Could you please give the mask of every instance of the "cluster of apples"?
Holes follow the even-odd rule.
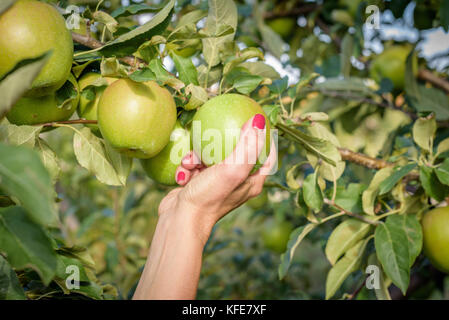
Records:
[[[78,103],[78,99],[73,99],[69,105],[64,105],[64,108],[58,108],[59,103],[55,93],[64,85],[69,78],[72,64],[74,47],[71,35],[65,24],[65,20],[55,8],[48,4],[33,0],[19,0],[0,16],[0,29],[2,33],[0,40],[0,76],[4,75],[11,70],[22,60],[37,57],[51,50],[51,56],[38,76],[34,81],[30,90],[16,104],[7,116],[10,122],[19,125],[24,124],[28,125],[45,122],[66,120],[75,112]]]

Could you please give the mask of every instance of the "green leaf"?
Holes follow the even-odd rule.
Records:
[[[161,6],[149,5],[143,3],[141,4],[132,4],[128,6],[122,6],[118,8],[111,13],[111,16],[115,18],[124,17],[130,16],[138,14],[149,13],[155,12],[161,9]]]
[[[346,253],[331,269],[328,273],[326,281],[326,299],[332,298],[340,287],[343,282],[351,273],[355,271],[360,267],[362,260],[363,255],[367,244],[372,237],[366,238],[368,239],[361,240],[350,249]]]
[[[165,7],[152,17],[152,19],[143,25],[132,30],[122,35],[100,48],[99,51],[102,55],[107,56],[121,57],[133,54],[141,44],[155,35],[161,34],[166,29],[170,22],[175,0],[170,0],[165,6]]]
[[[408,243],[410,263],[410,267],[412,267],[416,259],[422,251],[423,243],[423,237],[422,228],[420,223],[416,215],[412,214],[405,214],[401,215],[395,215],[394,219],[398,220],[398,222],[403,224],[404,229],[408,239]]]
[[[379,195],[382,195],[388,193],[396,184],[399,180],[400,180],[416,167],[418,165],[415,163],[411,163],[397,169],[386,179],[380,183],[379,188]]]
[[[191,84],[189,84],[185,89],[185,93],[189,95],[190,95],[190,97],[189,101],[183,108],[186,110],[192,110],[197,108],[204,104],[208,99],[209,97],[207,92],[203,87]]]
[[[127,71],[125,67],[119,62],[117,58],[113,57],[109,58],[102,59],[100,67],[102,77],[116,77],[120,78],[123,77],[127,77]]]
[[[0,4],[0,15],[8,9],[14,4],[16,0],[3,0]]]
[[[24,60],[20,61],[15,67],[0,79],[0,121],[12,107],[31,87],[33,82],[47,62],[51,54],[52,53],[46,53],[36,58]]]
[[[28,267],[32,268],[38,273],[45,285],[48,285],[54,276],[56,267],[56,256],[53,250],[50,238],[47,235],[40,227],[29,220],[25,211],[20,207],[13,207],[5,209],[0,209],[0,251],[6,255],[10,263],[14,268],[21,269]]]
[[[174,62],[177,72],[178,70],[179,79],[187,85],[191,84],[195,85],[199,85],[198,79],[198,75],[196,67],[193,64],[191,59],[189,58],[185,58],[176,54],[173,50],[170,54]]]
[[[292,166],[286,173],[286,182],[289,188],[296,190],[300,188],[300,184],[297,182],[296,178],[296,174],[297,170],[300,166],[304,164],[303,161]]]
[[[53,183],[54,184],[58,178],[61,171],[58,158],[54,151],[50,148],[46,142],[39,137],[36,141],[36,148],[40,155],[42,162],[46,168],[50,175]]]
[[[428,152],[431,152],[433,144],[433,140],[436,132],[437,127],[435,119],[432,115],[431,117],[421,118],[417,119],[413,126],[413,138],[417,145],[424,150]]]
[[[410,261],[413,259],[409,249],[409,238],[405,226],[405,215],[394,215],[388,217],[385,223],[381,223],[376,229],[375,236],[375,245],[377,256],[389,278],[391,278],[393,282],[403,293],[405,296],[410,280]]]
[[[41,126],[25,126],[27,125],[17,126],[12,124],[6,123],[2,123],[0,126],[0,141],[7,143],[11,145],[17,145],[15,146],[24,145],[30,147],[34,147],[36,139],[38,136],[42,128]]]
[[[436,155],[435,153],[435,157],[437,157],[441,154],[445,152],[449,151],[449,138],[447,138],[443,140],[438,144]]]
[[[347,164],[343,161],[338,161],[335,166],[327,163],[323,163],[319,168],[319,172],[322,177],[327,180],[331,182],[338,179],[343,173]],[[323,125],[319,123],[314,123],[307,127],[307,131],[314,137],[329,141],[331,143],[336,147],[341,146],[336,136],[328,129]],[[313,154],[307,152],[306,156],[312,166],[316,168],[319,163],[319,159]]]
[[[233,0],[208,0],[209,10],[205,25],[205,31],[209,34],[217,34],[220,29],[225,25],[229,26],[235,30],[231,34],[220,37],[216,37],[206,38],[202,40],[203,44],[203,55],[210,68],[220,63],[219,52],[225,43],[233,40],[237,26],[238,15],[236,6]]]
[[[157,78],[155,74],[151,69],[147,68],[142,68],[142,69],[135,71],[128,77],[134,81],[138,82],[155,81],[157,80]]]
[[[370,225],[361,221],[354,219],[347,219],[340,224],[334,229],[329,238],[325,250],[326,256],[331,264],[334,265],[340,257],[353,247],[362,239],[367,235],[370,230]]]
[[[449,0],[442,0],[440,6],[439,10],[440,22],[441,25],[447,34],[448,30],[449,32]]]
[[[337,188],[337,193],[335,203],[343,208],[348,211],[354,213],[363,213],[362,202],[362,194],[364,190],[365,192],[366,187],[365,185],[353,183],[350,183],[346,189],[342,188]]]
[[[99,138],[91,133],[90,129],[85,127],[80,130],[76,130],[75,132],[73,144],[76,157],[81,166],[85,168],[95,175],[98,180],[108,185],[117,186],[121,186],[125,185],[132,165],[132,160],[114,150],[106,144]]]
[[[278,72],[272,67],[261,61],[257,61],[253,62],[249,62],[244,62],[239,65],[239,66],[244,68],[248,70],[251,74],[260,76],[264,78],[269,78],[273,80],[280,79],[280,76]]]
[[[345,79],[335,78],[330,78],[323,82],[317,83],[314,84],[313,88],[323,92],[330,91],[343,91],[349,93],[358,94],[364,96],[370,96],[374,95],[373,90],[368,87],[365,83],[364,79],[353,77]]]
[[[279,34],[278,34],[271,28],[265,24],[262,24],[259,26],[259,30],[261,34],[263,42],[265,43],[268,48],[268,49],[273,55],[279,59],[283,53],[284,51],[285,44]]]
[[[233,87],[240,93],[247,95],[248,95],[258,87],[259,85],[263,80],[263,78],[257,75],[247,75],[241,77],[233,83]]]
[[[420,180],[423,187],[427,195],[433,198],[438,201],[443,201],[449,192],[449,187],[441,183],[434,169],[424,165],[420,167]],[[443,177],[443,174],[440,170],[440,176]]]
[[[179,20],[178,24],[176,25],[176,29],[186,25],[189,24],[193,23],[195,24],[202,19],[208,15],[207,11],[203,10],[194,10],[192,11],[187,13],[182,16]]]
[[[95,11],[93,14],[93,19],[97,22],[104,24],[108,31],[112,32],[110,33],[114,33],[117,31],[118,27],[118,23],[112,16],[107,13],[103,11]]]
[[[317,172],[316,170],[313,174],[309,174],[305,179],[303,183],[303,194],[304,200],[308,207],[312,208],[316,212],[320,211],[323,204],[323,195],[321,190],[318,184],[318,179]]]
[[[285,137],[289,139],[302,145],[305,149],[311,153],[316,155],[321,158],[325,161],[334,166],[341,160],[341,156],[338,150],[335,145],[328,141],[308,135],[299,130],[295,129],[279,123],[276,126],[285,133]]]
[[[348,33],[343,37],[343,39],[341,45],[340,63],[341,69],[341,75],[346,78],[350,77],[351,65],[351,61],[350,59],[353,53],[354,41],[353,36]]]
[[[295,229],[291,234],[287,246],[286,252],[281,255],[281,263],[278,270],[279,279],[283,279],[286,276],[295,252],[297,248],[301,242],[307,235],[309,233],[316,227],[316,224],[308,224]]]
[[[20,284],[16,274],[7,261],[0,255],[0,300],[26,300],[25,294]]]
[[[449,185],[449,158],[446,158],[442,164],[437,168],[436,168],[435,172],[440,182],[446,185]]]
[[[440,121],[449,120],[449,102],[444,92],[438,89],[434,88],[428,88],[422,85],[418,85],[418,95],[414,96],[408,96],[408,99],[411,105],[419,112],[431,112],[435,113],[436,120]]]
[[[243,51],[239,52],[239,54],[231,59],[232,60],[228,62],[224,65],[223,72],[225,75],[229,73],[232,69],[241,63],[245,61],[253,58],[257,58],[263,61],[264,57],[264,56],[261,50],[257,48],[245,48]]]
[[[92,271],[89,271],[81,261],[77,259],[72,256],[68,256],[60,254],[57,257],[57,261],[56,276],[55,281],[67,295],[71,292],[78,293],[91,298],[96,299],[102,299],[102,288],[97,284],[90,279],[88,273],[92,273]],[[77,267],[79,272],[79,288],[68,289],[66,284],[66,280],[69,275],[73,272],[72,269],[68,269],[68,267]]]
[[[263,109],[267,116],[269,120],[272,125],[277,125],[278,122],[279,114],[281,111],[281,109],[279,105],[263,105]]]
[[[13,196],[19,200],[21,204],[27,211],[30,218],[37,223],[44,225],[55,225],[57,220],[57,215],[53,205],[53,190],[49,174],[43,165],[38,155],[35,151],[25,147],[17,146],[9,146],[0,143],[0,186],[8,195]]]
[[[368,188],[363,192],[362,197],[362,203],[364,212],[370,215],[374,215],[374,204],[375,200],[379,193],[380,189],[380,184],[389,177],[393,171],[394,168],[388,167],[380,170],[375,174]]]
[[[391,300],[391,297],[388,288],[391,284],[391,280],[386,276],[384,270],[383,270],[380,262],[379,262],[375,253],[373,253],[369,256],[368,261],[368,265],[375,266],[379,268],[379,279],[378,279],[380,286],[379,288],[374,288],[374,290],[377,300]]]

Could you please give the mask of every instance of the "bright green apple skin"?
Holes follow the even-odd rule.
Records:
[[[150,81],[143,83],[135,82],[129,79],[120,79],[108,86],[104,91],[100,99],[98,106],[98,123],[102,136],[115,148],[120,152],[131,157],[140,158],[151,158],[160,152],[168,143],[176,121],[176,106],[173,98],[168,90],[159,86],[156,82]]]
[[[291,34],[296,24],[296,20],[292,18],[288,18],[282,17],[284,18],[278,18],[268,21],[268,26],[272,28],[278,34],[285,39],[286,38]]]
[[[283,253],[286,249],[290,234],[293,230],[293,226],[290,222],[286,221],[275,221],[274,219],[269,221],[264,225],[264,229],[262,232],[262,237],[265,247],[277,253]]]
[[[95,87],[95,91],[96,95],[94,100],[89,100],[81,94],[78,110],[78,115],[82,118],[89,120],[96,120],[98,119],[97,115],[98,105],[100,99],[106,87]],[[86,74],[81,77],[78,83],[80,87],[80,91],[91,85],[97,81],[102,78],[100,74],[92,72]],[[96,133],[99,133],[98,125],[92,124],[87,124],[86,126]],[[105,79],[109,85],[119,79],[116,78],[105,77]]]
[[[441,207],[430,211],[425,214],[422,220],[423,233],[424,245],[423,245],[425,254],[436,268],[446,273],[449,273],[449,207]]]
[[[404,89],[406,62],[406,60],[411,48],[408,46],[393,46],[386,49],[379,55],[374,59],[370,68],[370,75],[375,81],[380,82],[382,78],[389,78],[392,82],[395,89],[400,90]],[[416,56],[413,62],[413,70],[416,76],[417,70],[417,61]]]
[[[20,0],[0,16],[0,28],[1,32],[0,41],[0,76],[6,73],[10,70],[20,61],[24,59],[37,57],[50,50],[53,50],[50,58],[38,76],[34,81],[31,89],[26,96],[41,96],[48,95],[54,92],[64,84],[68,77],[71,69],[73,56],[73,42],[69,30],[66,28],[64,19],[55,8],[48,4],[32,0]]]
[[[170,142],[165,146],[163,150],[154,157],[147,159],[142,159],[141,164],[148,176],[157,182],[166,185],[176,185],[176,179],[175,175],[178,167],[181,163],[182,158],[190,151],[190,133],[188,129],[183,128],[179,122],[177,122],[170,137]]]
[[[270,149],[270,125],[265,113],[261,106],[254,100],[246,96],[238,94],[223,94],[209,100],[202,106],[198,110],[193,118],[191,135],[193,148],[196,154],[201,156],[202,162],[209,166],[216,164],[225,159],[234,149],[237,143],[240,131],[245,122],[257,114],[261,114],[265,117],[266,123],[266,139],[264,149],[259,157],[257,161],[256,167],[265,161]],[[209,129],[215,129],[220,133],[222,150],[221,151],[221,158],[213,152],[210,153],[204,150],[214,141],[206,139],[205,134]],[[226,148],[226,130],[233,132],[237,132],[236,138],[233,142],[232,147]],[[200,134],[195,133],[195,122],[201,125],[201,130]]]
[[[67,104],[63,107],[58,107],[58,103],[55,94],[51,94],[43,97],[24,97],[19,100],[7,114],[7,118],[10,123],[18,125],[31,125],[51,122],[68,120],[75,111],[78,103],[78,99],[73,100],[70,104]]]

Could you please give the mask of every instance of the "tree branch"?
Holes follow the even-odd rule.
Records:
[[[394,164],[386,161],[382,159],[373,158],[361,153],[355,152],[345,148],[338,148],[338,149],[343,160],[348,161],[363,166],[367,168],[379,170],[383,168],[390,167],[394,165]]]
[[[99,122],[95,120],[77,119],[73,119],[75,120],[59,121],[52,122],[37,124],[35,124],[35,126],[52,127],[59,124],[96,124]]]
[[[430,71],[426,69],[420,69],[418,73],[418,78],[424,81],[428,81],[429,82],[433,85],[442,89],[448,93],[449,93],[449,82],[446,80],[435,75]]]
[[[264,14],[264,18],[267,19],[271,19],[283,17],[296,17],[316,10],[321,7],[321,5],[313,4],[301,4],[300,6],[287,11],[275,12],[267,12]]]
[[[88,35],[87,36],[72,32],[72,37],[73,41],[92,49],[96,49],[101,48],[105,44]],[[132,67],[137,67],[141,64],[146,64],[144,61],[136,57],[132,56],[126,56],[128,57],[123,57],[119,59],[121,61]]]
[[[340,206],[333,201],[326,198],[325,197],[324,201],[327,205],[331,206],[343,212],[347,215],[364,222],[368,224],[375,225],[375,226],[379,224],[379,222],[368,219],[363,216],[349,211]]]

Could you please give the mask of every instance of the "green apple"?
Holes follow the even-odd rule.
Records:
[[[446,273],[449,273],[449,207],[441,207],[430,211],[425,214],[422,220],[423,234],[424,245],[423,246],[425,254],[436,268]]]
[[[255,115],[260,114],[264,115],[266,122],[266,139],[264,149],[259,157],[256,167],[265,161],[270,149],[270,124],[262,107],[254,100],[246,96],[238,94],[223,94],[209,100],[200,107],[193,118],[191,135],[193,148],[196,154],[201,156],[202,162],[209,166],[218,163],[223,160],[234,150],[240,136],[240,131],[245,122]]]
[[[81,91],[90,86],[91,86],[95,92],[95,96],[93,100],[89,100],[85,95],[81,94],[78,109],[78,115],[82,118],[89,120],[97,120],[97,114],[98,104],[102,94],[106,88],[106,86],[92,86],[94,84],[100,84],[103,82],[108,85],[109,85],[119,79],[116,78],[104,77],[97,73],[91,72],[86,74],[81,77],[78,83]],[[86,125],[95,133],[99,133],[98,125],[92,124]]]
[[[382,78],[390,78],[396,90],[402,90],[404,87],[404,78],[406,66],[406,61],[407,57],[410,52],[411,48],[407,45],[396,45],[386,49],[373,60],[370,69],[370,75],[375,81],[380,82]],[[417,75],[417,60],[415,55],[415,59],[413,61],[413,72]]]
[[[292,18],[284,17],[280,18],[276,18],[268,21],[267,25],[277,33],[284,39],[289,37],[293,30],[296,24],[296,20]]]
[[[268,193],[264,188],[262,192],[258,196],[251,199],[246,202],[247,205],[254,210],[258,210],[264,207],[266,204],[268,200]]]
[[[30,91],[26,96],[43,96],[51,94],[60,88],[65,82],[69,76],[72,64],[73,54],[73,42],[70,33],[66,27],[64,19],[58,11],[50,5],[42,2],[31,0],[19,0],[10,8],[0,16],[0,28],[1,32],[0,41],[0,76],[5,74],[9,71],[21,60],[39,56],[52,49],[52,54],[49,60],[33,83]]]
[[[75,99],[61,106],[59,104],[54,93],[49,95],[40,97],[22,97],[7,114],[7,118],[10,123],[18,125],[31,125],[59,121],[64,121],[69,119],[75,111],[78,103],[78,99]]]
[[[175,101],[168,90],[159,86],[156,82],[152,81],[141,83],[128,79],[120,79],[108,86],[104,91],[98,103],[98,123],[102,136],[115,148],[120,152],[129,156],[139,158],[149,158],[158,154],[169,142],[170,136],[175,124],[177,115]]]
[[[161,152],[154,157],[147,159],[142,159],[141,164],[148,176],[157,182],[166,185],[176,185],[176,179],[175,175],[178,167],[181,163],[182,158],[190,151],[190,134],[189,130],[182,127],[178,120],[170,137],[170,141]]]
[[[264,224],[264,228],[262,232],[262,237],[265,247],[275,252],[280,253],[285,252],[290,235],[293,229],[293,225],[287,221],[279,221],[275,219],[270,219]]]

